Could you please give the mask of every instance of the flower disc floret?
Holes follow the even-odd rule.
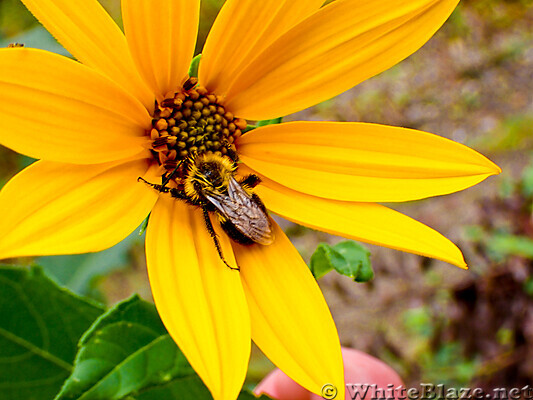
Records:
[[[234,117],[231,112],[227,112],[223,105],[220,97],[209,92],[205,87],[197,85],[197,78],[189,78],[173,96],[165,99],[156,105],[152,121],[152,127],[149,133],[152,141],[152,152],[155,159],[162,167],[161,173],[165,174],[173,171],[180,161],[192,155],[211,154],[222,156],[236,151],[234,143],[236,139],[242,135],[242,130],[246,128],[246,120]]]

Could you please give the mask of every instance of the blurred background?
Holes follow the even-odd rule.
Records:
[[[342,344],[370,353],[394,366],[409,387],[423,382],[442,383],[452,387],[519,387],[533,383],[533,76],[533,0],[463,0],[441,30],[418,52],[395,67],[333,99],[285,119],[352,121],[372,122],[414,128],[438,134],[473,147],[501,166],[504,172],[471,189],[456,194],[416,202],[391,205],[396,209],[435,228],[460,246],[471,269],[464,271],[442,262],[369,245],[376,279],[364,285],[332,273],[319,280],[338,327]],[[137,230],[123,242],[104,252],[84,255],[17,259],[12,261],[23,265],[42,264],[50,276],[75,292],[110,305],[136,292],[146,299],[151,298],[145,267],[143,238]],[[0,0],[0,47],[16,42],[68,55],[17,0]],[[320,242],[335,243],[342,239],[281,221],[282,225],[307,262]],[[33,161],[0,146],[0,186]],[[198,48],[200,49],[223,0],[203,0]],[[252,386],[274,366],[255,348],[247,380]],[[119,0],[100,0],[117,22],[121,24]]]

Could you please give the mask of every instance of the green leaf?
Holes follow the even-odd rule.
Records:
[[[508,175],[502,175],[500,178],[500,183],[498,189],[498,196],[502,198],[503,199],[508,199],[512,197],[515,191],[515,183],[512,178]]]
[[[415,308],[409,309],[403,312],[403,320],[404,324],[408,331],[426,338],[430,338],[433,333],[434,329],[432,316],[430,310],[426,307]]]
[[[527,165],[529,166],[525,167],[522,173],[521,185],[522,187],[522,192],[527,198],[533,197],[533,165]]]
[[[268,120],[262,120],[257,122],[256,125],[250,124],[247,125],[243,132],[244,133],[251,131],[259,127],[275,124],[280,124],[282,121],[282,117],[277,118]]]
[[[12,400],[52,400],[65,380],[71,373],[79,339],[92,323],[104,310],[100,306],[86,301],[59,287],[45,276],[41,268],[35,267],[28,269],[4,266],[0,266],[0,343],[0,398]]]
[[[345,269],[351,274],[341,272],[337,267],[336,270],[340,273],[352,277],[357,282],[368,282],[374,278],[374,273],[372,269],[370,257],[371,255],[370,251],[362,245],[353,241],[344,241],[335,245],[334,247],[338,252],[344,256],[348,263],[349,268]],[[356,270],[356,274],[352,272]]]
[[[135,397],[136,400],[158,400],[162,399],[169,400],[188,400],[213,399],[209,391],[198,376],[190,376],[177,379],[167,384],[158,387],[152,388]]]
[[[326,274],[331,271],[334,267],[334,265],[340,265],[341,267],[346,264],[346,259],[338,252],[329,245],[325,243],[320,243],[312,256],[310,260],[310,267],[314,277],[318,279]]]
[[[142,242],[136,230],[121,242],[114,246],[106,250],[100,252],[74,255],[68,255],[41,257],[37,258],[36,262],[44,268],[45,272],[59,283],[77,294],[85,296],[92,294],[94,283],[97,279],[114,271],[124,268],[130,264],[130,250],[133,244]]]
[[[166,331],[153,304],[144,301],[134,296],[111,309],[99,318],[81,339],[79,352],[75,361],[74,370],[55,400],[90,400],[94,399],[117,400],[144,389],[168,383],[177,377],[189,376],[195,373]]]
[[[194,77],[198,78],[198,74],[199,64],[201,60],[202,54],[200,53],[192,59],[189,69],[188,73],[190,77]]]
[[[2,0],[0,3],[0,39],[10,38],[20,32],[38,24],[36,20],[20,1],[14,0]]]
[[[268,120],[266,120],[258,121],[256,126],[258,127],[275,124],[280,124],[282,121],[282,117],[277,118]]]
[[[271,400],[272,398],[263,394],[259,397],[257,397],[253,394],[249,392],[245,391],[242,391],[238,398],[238,400]]]
[[[525,293],[531,297],[533,297],[533,278],[532,276],[528,276],[530,277],[527,277],[523,284],[523,289]]]
[[[148,226],[149,220],[151,213],[149,213],[148,218],[147,216],[141,225],[138,231],[138,235],[141,236],[145,233]]]
[[[344,241],[332,246],[324,243],[320,243],[311,258],[310,263],[310,268],[316,280],[334,269],[341,274],[349,277],[358,282],[366,282],[374,278],[374,274],[371,266],[370,253],[364,246],[352,241]]]
[[[261,121],[258,121],[256,125],[252,125],[248,124],[244,130],[243,133],[249,132],[262,126],[271,125],[281,124],[282,119],[283,121],[283,116],[278,118],[270,119],[265,119]]]
[[[520,256],[526,258],[533,259],[533,240],[528,237],[503,233],[497,233],[490,237],[487,241],[488,248],[494,258],[498,260],[508,256]]]
[[[135,400],[205,400],[211,400],[213,399],[209,391],[198,376],[187,377],[179,378],[159,387],[153,388],[146,391],[135,397]],[[271,398],[263,395],[259,398],[249,392],[243,390],[237,400],[268,400]]]
[[[531,134],[531,127],[533,123],[533,116],[529,112],[505,116],[496,128],[468,144],[477,149],[484,148],[486,152],[513,150],[530,150],[533,146],[533,137]]]

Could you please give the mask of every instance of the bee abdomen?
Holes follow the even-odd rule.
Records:
[[[245,235],[239,230],[237,228],[230,220],[226,219],[224,220],[220,220],[220,224],[221,226],[229,237],[236,242],[243,245],[250,245],[256,242],[252,239]]]

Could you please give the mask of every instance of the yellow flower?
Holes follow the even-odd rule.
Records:
[[[465,267],[461,253],[452,243],[431,229],[376,202],[406,201],[454,192],[473,185],[501,170],[474,150],[434,135],[407,129],[360,123],[293,122],[262,127],[240,136],[243,120],[271,119],[301,110],[334,96],[396,64],[422,46],[446,20],[459,0],[338,0],[322,8],[323,0],[227,0],[207,39],[199,69],[200,88],[194,93],[182,89],[195,44],[200,0],[122,0],[124,35],[95,0],[23,0],[24,4],[80,62],[33,48],[0,49],[0,143],[14,150],[40,160],[15,176],[0,193],[0,257],[91,252],[110,247],[128,235],[151,212],[146,241],[148,271],[155,303],[168,330],[211,391],[215,399],[235,399],[244,381],[252,338],[269,358],[296,381],[316,394],[325,383],[343,387],[343,370],[337,330],[320,291],[304,262],[279,227],[274,226],[275,240],[272,245],[238,245],[214,223],[227,263],[241,266],[240,272],[224,266],[205,227],[201,210],[136,180],[139,176],[154,184],[192,149],[191,139],[198,154],[213,146],[223,152],[232,141],[240,158],[239,173],[254,172],[263,180],[254,190],[272,212],[303,225],[339,235],[431,257]],[[208,122],[221,135],[200,137],[187,123],[188,115],[203,110],[197,99],[220,120]],[[183,138],[170,128],[185,121]],[[176,103],[165,110],[163,100],[175,95]],[[214,126],[226,115],[224,127]]]

